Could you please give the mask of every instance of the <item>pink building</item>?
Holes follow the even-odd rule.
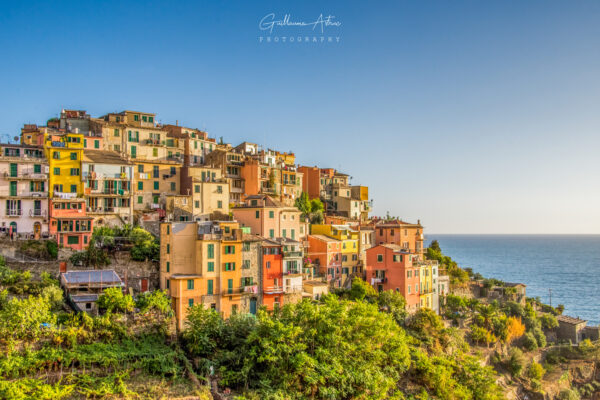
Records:
[[[301,221],[301,213],[297,208],[293,207],[284,206],[278,201],[267,195],[252,195],[247,197],[242,205],[232,209],[234,218],[244,226],[250,227],[252,233],[260,235],[264,237],[272,239],[281,237],[296,240],[301,240],[307,235],[308,225],[305,221]]]

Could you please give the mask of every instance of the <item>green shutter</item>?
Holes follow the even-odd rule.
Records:
[[[207,281],[207,293],[208,295],[212,295],[213,293],[213,280],[211,279]]]

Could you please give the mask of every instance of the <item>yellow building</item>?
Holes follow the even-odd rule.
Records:
[[[341,241],[341,279],[342,285],[352,274],[361,273],[362,271],[362,267],[360,261],[359,254],[360,248],[359,243],[360,239],[358,231],[353,229],[347,225],[336,225],[314,224],[311,227],[311,235],[323,235]]]
[[[189,306],[201,304],[221,312],[224,317],[228,317],[233,313],[240,310],[241,298],[246,291],[243,285],[242,274],[242,233],[238,222],[169,222],[161,224],[160,235],[161,239],[160,276],[160,288],[166,290],[171,297],[179,328],[183,328]]]
[[[63,134],[44,134],[44,148],[49,165],[49,197],[66,198],[82,197],[83,193],[83,185],[81,177],[82,161],[84,145],[83,144],[83,134],[71,133]]]
[[[437,305],[434,304],[434,299],[433,292],[434,294],[433,278],[433,264],[429,262],[424,261],[413,261],[414,265],[418,266],[420,281],[420,307],[424,307],[432,309],[437,310]]]

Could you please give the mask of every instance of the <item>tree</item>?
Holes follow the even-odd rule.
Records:
[[[510,344],[513,340],[518,339],[524,334],[526,329],[524,324],[522,323],[520,318],[513,317],[509,317],[507,326],[508,328],[508,333],[505,342]]]
[[[440,252],[441,254],[441,249],[438,241],[437,240],[433,240],[429,246],[433,251]]]
[[[403,325],[407,314],[406,309],[406,300],[399,292],[388,290],[379,293],[377,300],[380,309],[387,313],[391,314],[394,319],[398,324]]]
[[[136,298],[135,305],[140,311],[141,313],[145,313],[151,311],[155,311],[163,314],[168,315],[172,314],[171,303],[170,299],[167,296],[165,291],[160,290],[156,290],[152,292],[146,292],[141,294]]]
[[[96,239],[93,235],[89,242],[88,247],[86,250],[79,252],[73,254],[70,258],[71,263],[75,265],[83,264],[83,266],[96,268],[100,266],[110,265],[110,260],[107,252],[99,246],[97,244]]]
[[[508,368],[513,376],[515,377],[519,377],[524,367],[524,356],[522,351],[519,348],[513,347],[509,350]]]
[[[302,192],[300,196],[295,200],[295,207],[297,207],[301,212],[301,218],[304,219],[308,217],[310,215],[311,211],[311,203],[309,200],[308,194],[306,192]]]
[[[116,287],[112,287],[104,290],[103,294],[98,297],[97,304],[99,308],[104,309],[108,312],[129,312],[133,311],[134,307],[134,301],[130,294],[124,295],[121,288]]]
[[[559,324],[557,319],[554,315],[550,314],[544,314],[540,317],[540,321],[543,329],[547,330],[551,330],[558,327]]]
[[[159,246],[153,235],[149,232],[140,227],[136,227],[131,230],[130,239],[133,243],[133,247],[131,250],[131,255],[132,259],[137,261],[156,260],[159,258]]]
[[[311,200],[310,204],[311,212],[314,213],[320,211],[324,211],[324,206],[321,200],[317,198],[315,198]]]
[[[369,299],[377,296],[375,289],[369,284],[359,277],[354,277],[352,283],[351,288],[349,294],[351,300],[360,300]]]

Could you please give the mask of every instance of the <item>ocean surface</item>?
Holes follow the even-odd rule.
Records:
[[[552,292],[551,305],[564,304],[566,314],[588,320],[588,325],[600,325],[600,235],[461,235],[431,234],[426,237],[428,246],[433,239],[437,239],[444,254],[450,256],[463,268],[469,267],[487,278],[495,278],[509,282],[519,282],[527,284],[527,297],[539,297],[545,303],[550,303],[549,288]]]

